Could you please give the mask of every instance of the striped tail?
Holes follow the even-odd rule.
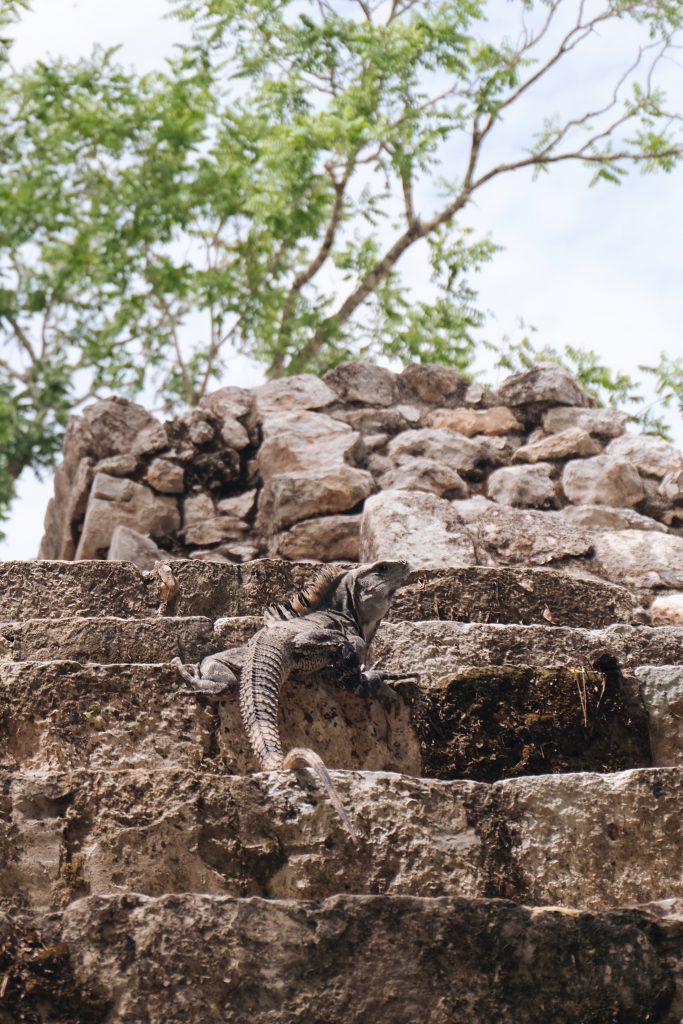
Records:
[[[307,748],[293,748],[284,758],[277,725],[279,691],[288,671],[288,664],[283,652],[283,644],[273,643],[277,627],[273,627],[264,635],[257,634],[249,646],[242,673],[240,688],[240,710],[245,729],[251,745],[264,770],[285,770],[306,767],[313,769],[339,816],[345,828],[355,840],[356,834],[329,773],[321,758],[313,751]]]
[[[357,839],[357,834],[350,820],[328,770],[319,755],[309,748],[292,748],[285,757],[282,764],[282,769],[295,769],[305,767],[313,769],[339,816],[344,827],[354,841]]]

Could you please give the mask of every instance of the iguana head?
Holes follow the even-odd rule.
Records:
[[[334,600],[342,605],[339,610],[351,615],[358,624],[365,640],[370,642],[382,618],[386,615],[396,591],[406,580],[410,571],[409,563],[402,561],[379,561],[374,563],[362,565],[345,573],[341,579],[334,595]]]
[[[346,615],[356,622],[365,640],[369,642],[389,607],[396,591],[406,579],[410,571],[408,563],[401,561],[380,561],[359,566],[343,572],[333,566],[325,566],[311,583],[288,601],[270,607],[265,614],[266,625],[286,619],[303,617],[317,611],[332,611]]]

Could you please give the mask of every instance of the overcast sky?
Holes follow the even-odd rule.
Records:
[[[481,306],[492,313],[485,333],[494,340],[506,335],[518,337],[517,322],[520,317],[536,328],[535,341],[561,348],[568,343],[594,349],[610,367],[636,373],[639,362],[656,362],[660,351],[683,356],[683,292],[681,246],[683,235],[683,168],[670,175],[630,175],[621,187],[587,187],[588,175],[580,166],[564,165],[534,182],[526,171],[490,182],[467,211],[466,222],[505,248],[477,277]],[[159,66],[188,29],[175,21],[163,19],[168,7],[160,0],[33,0],[33,10],[17,29],[12,61],[18,66],[49,55],[81,56],[89,53],[94,43],[122,44],[121,58],[143,70]],[[52,490],[50,481],[41,484],[30,474],[20,481],[20,498],[5,529],[9,540],[0,546],[0,558],[31,558],[37,553],[45,507]],[[256,384],[261,378],[260,370],[241,360],[233,361],[227,383]],[[587,65],[573,81],[560,80],[557,89],[591,88],[591,66]],[[683,95],[682,68],[673,65],[669,71],[669,85],[678,83],[678,96]],[[675,426],[677,443],[683,446],[683,426],[679,419]],[[416,264],[409,269],[419,279],[420,268]]]

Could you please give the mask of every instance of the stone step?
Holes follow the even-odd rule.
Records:
[[[683,661],[683,627],[655,627],[620,624],[601,629],[584,629],[572,627],[423,621],[425,622],[383,622],[372,646],[373,659],[395,671],[418,671],[422,678],[438,678],[459,665],[526,664],[544,666],[568,664],[587,667],[615,659],[623,669],[645,664],[677,664]],[[214,622],[208,617],[160,616],[130,619],[109,616],[73,617],[58,619],[44,618],[0,623],[0,661],[75,660],[105,664],[165,662],[177,656],[190,663],[221,649],[242,645],[263,625],[258,616],[224,617]]]
[[[181,560],[170,565],[178,583],[177,593],[167,605],[161,602],[160,579],[155,572],[143,572],[130,563],[96,560],[75,562],[45,561],[0,563],[0,620],[107,616],[145,618],[161,610],[177,616],[206,617],[261,615],[267,605],[285,600],[317,574],[319,565],[267,559],[236,565]],[[627,590],[598,580],[577,579],[556,571],[541,569],[473,567],[416,571],[399,594],[391,616],[396,620],[445,619],[449,620],[543,624],[549,621],[561,625],[601,628],[615,622],[632,621],[632,600]]]
[[[461,670],[429,684],[405,683],[370,700],[344,690],[324,673],[288,680],[281,692],[279,726],[284,748],[312,746],[332,768],[398,771],[409,775],[493,781],[498,778],[571,771],[610,771],[652,765],[647,714],[634,682],[612,673],[516,666]],[[103,665],[45,661],[0,663],[0,764],[11,769],[175,767],[242,774],[258,768],[244,734],[236,690],[218,703],[178,693],[179,677],[172,665]],[[683,764],[675,734],[669,732],[665,750]],[[670,726],[671,717],[666,702],[657,697],[656,713]]]
[[[390,773],[338,772],[333,776],[359,836],[354,846],[310,772],[276,772],[227,777],[176,769],[45,773],[1,773],[0,898],[12,897],[33,908],[46,910],[85,895],[136,892],[154,896],[183,892],[285,899],[323,899],[339,893],[506,898],[534,906],[557,905],[596,911],[673,897],[683,899],[683,850],[680,840],[680,810],[683,799],[683,768],[651,768],[604,775],[583,773],[508,780],[493,784],[416,779]]]
[[[573,665],[586,668],[617,663],[623,670],[645,665],[683,665],[683,627],[662,627],[615,625],[602,629],[588,629],[527,625],[481,624],[447,622],[383,623],[373,643],[372,652],[376,664],[390,672],[414,672],[427,681],[443,677],[459,665]],[[233,620],[224,620],[227,636]]]
[[[646,1024],[679,1024],[681,1011],[680,974],[683,922],[675,906],[579,913],[558,908],[538,910],[498,900],[341,895],[317,902],[189,894],[154,897],[123,895],[95,896],[76,901],[59,916],[32,921],[28,915],[9,917],[3,922],[5,962],[11,968],[2,1006],[16,1021],[23,1006],[40,1006],[43,1015],[22,1019],[102,1021],[112,1024],[345,1024],[448,1024]]]

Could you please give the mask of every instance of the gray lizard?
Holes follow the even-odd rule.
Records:
[[[406,579],[410,570],[407,563],[383,561],[344,571],[330,567],[323,569],[314,582],[288,601],[268,608],[264,616],[264,625],[243,649],[220,652],[202,660],[198,675],[191,674],[176,658],[174,662],[194,693],[218,699],[238,683],[236,673],[241,666],[240,697],[241,714],[250,743],[264,770],[277,770],[310,767],[315,771],[350,834],[354,836],[354,830],[327,769],[318,754],[308,748],[294,748],[284,755],[277,727],[278,698],[281,686],[293,671],[308,673],[332,667],[338,680],[348,689],[367,697],[387,690],[384,680],[398,677],[365,668],[367,649],[398,588]]]

